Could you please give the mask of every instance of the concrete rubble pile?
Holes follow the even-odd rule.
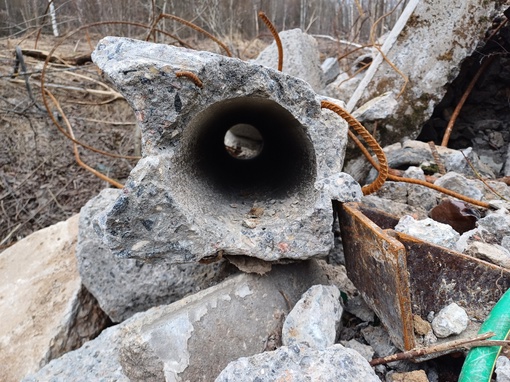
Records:
[[[439,368],[402,361],[371,367],[370,360],[402,351],[346,274],[342,244],[334,220],[334,203],[358,202],[400,217],[395,230],[510,269],[510,215],[507,205],[471,175],[472,167],[482,176],[495,178],[505,171],[471,149],[437,148],[447,173],[439,175],[430,145],[412,139],[444,95],[446,85],[457,75],[461,63],[480,43],[479,33],[488,29],[496,3],[482,7],[475,0],[464,3],[451,14],[443,14],[444,4],[437,0],[424,2],[417,7],[388,56],[411,80],[403,99],[396,99],[394,89],[400,81],[382,66],[353,114],[362,121],[380,121],[382,142],[397,142],[384,148],[390,167],[403,169],[403,176],[430,181],[478,200],[490,201],[497,209],[483,214],[437,192],[417,185],[387,181],[375,195],[363,196],[359,183],[371,182],[377,174],[358,162],[343,173],[348,126],[339,116],[319,106],[324,99],[345,106],[362,79],[341,73],[336,59],[320,64],[318,47],[314,38],[298,30],[280,32],[286,56],[283,73],[276,71],[276,48],[273,43],[252,63],[209,53],[115,37],[102,38],[93,54],[93,60],[133,108],[143,135],[143,155],[122,190],[106,189],[84,206],[80,214],[65,223],[81,229],[69,238],[62,234],[60,253],[43,268],[68,275],[69,280],[42,280],[37,296],[60,290],[24,307],[34,322],[17,329],[15,320],[0,333],[0,355],[11,345],[19,355],[34,347],[26,365],[13,361],[9,370],[0,365],[0,378],[4,381],[232,381],[316,380],[327,381],[438,381]],[[468,307],[452,302],[425,317],[415,316],[414,331],[422,346],[461,335],[472,328]],[[16,284],[16,296],[28,295],[34,275],[15,268],[13,254],[5,250],[0,256],[0,274],[7,268],[12,275],[7,285],[0,285],[0,305],[6,302],[7,290]],[[438,221],[431,210],[444,208],[446,202],[461,210],[463,228]],[[445,37],[428,57],[421,57],[431,34]],[[486,181],[498,194],[510,200],[510,188],[504,182]],[[45,305],[53,308],[55,321],[39,323]],[[75,342],[54,349],[70,331],[80,333]],[[498,377],[508,371],[508,361],[498,360]],[[435,65],[429,82],[423,78],[427,65]],[[451,18],[464,21],[446,34],[442,28],[451,28]],[[420,57],[428,64],[418,69],[413,58]],[[12,251],[34,240],[32,236],[13,247]],[[399,131],[397,121],[405,121],[405,128]]]

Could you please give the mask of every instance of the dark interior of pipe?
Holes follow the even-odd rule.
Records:
[[[215,103],[200,113],[189,123],[184,131],[180,155],[184,172],[193,178],[192,182],[200,183],[202,187],[211,188],[223,195],[251,195],[255,198],[260,197],[286,197],[293,193],[299,192],[313,184],[316,172],[313,146],[302,125],[295,119],[291,113],[274,101],[255,97],[243,97]],[[229,153],[224,144],[225,135],[232,127],[240,124],[248,125],[257,130],[262,138],[262,150],[253,159],[239,159]]]

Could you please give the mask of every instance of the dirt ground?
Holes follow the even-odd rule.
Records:
[[[42,101],[40,83],[43,60],[25,56],[26,69],[30,74],[29,84],[34,98],[30,97],[23,77],[11,78],[14,68],[15,59],[14,50],[18,44],[24,49],[34,49],[34,39],[21,42],[4,38],[0,43],[0,198],[0,249],[4,249],[34,231],[66,219],[79,211],[82,206],[108,184],[77,165],[73,153],[73,144],[57,128],[51,120]],[[134,155],[135,129],[133,113],[123,99],[107,102],[111,95],[87,93],[84,89],[106,90],[96,83],[100,78],[95,66],[89,63],[74,70],[67,70],[65,65],[53,65],[48,68],[47,85],[59,102],[64,115],[50,102],[50,110],[65,129],[63,117],[67,116],[73,128],[76,138],[95,148],[117,154]],[[111,158],[80,149],[82,160],[97,170],[122,182],[137,161],[117,158]],[[66,57],[90,52],[90,48],[82,42],[68,41],[54,54]],[[43,36],[36,49],[47,51],[55,45],[55,39]]]

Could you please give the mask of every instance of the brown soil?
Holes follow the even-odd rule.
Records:
[[[72,142],[59,132],[47,113],[43,103],[40,88],[41,71],[44,61],[24,56],[27,71],[32,73],[29,81],[33,95],[33,101],[29,96],[23,77],[10,78],[14,68],[14,50],[17,43],[24,49],[34,49],[34,39],[22,42],[2,39],[0,43],[0,141],[0,249],[4,249],[32,232],[65,219],[78,212],[82,206],[108,184],[77,165],[73,153]],[[103,89],[92,81],[101,79],[94,65],[90,63],[71,71],[89,79],[53,70],[63,70],[64,66],[52,66],[46,80],[48,84],[57,84],[74,89],[50,87],[70,122],[77,138],[98,149],[118,154],[134,155],[134,115],[125,101],[120,99],[101,105],[109,96],[88,94],[81,89]],[[102,156],[80,148],[80,153],[84,162],[105,174],[120,181],[125,180],[136,161]],[[90,52],[90,48],[83,43],[68,41],[54,54],[64,56],[71,56]],[[47,52],[54,46],[56,39],[42,36],[37,48]],[[51,111],[66,129],[61,113],[50,103]],[[34,100],[42,110],[34,106]]]

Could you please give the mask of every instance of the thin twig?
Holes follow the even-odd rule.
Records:
[[[493,332],[489,332],[470,339],[463,339],[451,341],[437,345],[423,348],[416,348],[403,352],[384,357],[372,359],[369,365],[374,366],[400,360],[405,360],[418,358],[420,357],[434,355],[435,358],[454,351],[467,350],[474,347],[489,346],[504,346],[510,344],[510,341],[500,340],[486,340],[495,335]]]
[[[471,162],[467,157],[461,149],[460,151],[464,158],[474,173],[478,180],[479,180],[495,195],[504,200],[508,202],[509,200],[507,199],[495,190],[484,180],[480,174],[476,169]]]
[[[199,27],[191,22],[174,15],[170,14],[166,14],[162,13],[158,17],[153,24],[149,31],[148,36],[152,34],[157,24],[161,19],[166,18],[172,19],[189,27],[203,34],[215,42],[226,52],[227,56],[232,57],[232,55],[228,47],[217,38],[210,33]]]
[[[428,143],[431,150],[431,153],[438,168],[439,173],[442,175],[446,174],[446,169],[442,160],[438,152],[435,144],[434,141],[429,141]]]
[[[27,90],[28,95],[34,106],[41,111],[45,110],[38,104],[33,95],[30,84],[29,80],[29,76],[26,74],[27,70],[24,60],[24,57],[21,48],[17,45],[15,49],[16,55],[16,63],[20,65],[21,67],[21,74],[23,75],[24,79],[25,86]]]
[[[75,142],[74,134],[70,123],[57,100],[50,91],[46,89],[47,94],[52,100],[55,106],[61,115],[68,129],[69,134],[73,141],[73,148],[75,156],[76,161],[79,165],[99,178],[118,188],[123,188],[123,185],[107,176],[94,169],[83,162],[80,157],[77,144]]]

